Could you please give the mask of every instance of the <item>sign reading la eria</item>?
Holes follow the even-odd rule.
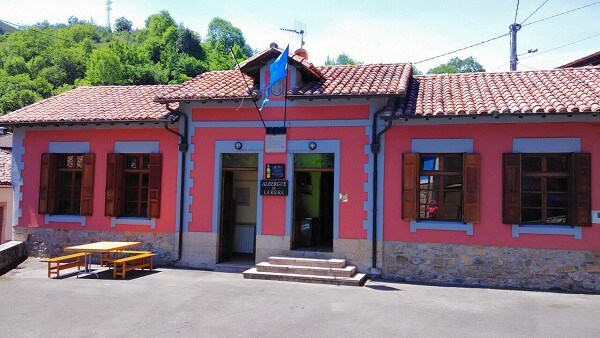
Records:
[[[279,180],[267,179],[260,181],[260,194],[264,196],[288,196],[288,180]]]

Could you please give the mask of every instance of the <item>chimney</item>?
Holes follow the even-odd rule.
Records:
[[[302,48],[295,50],[294,54],[299,56],[303,58],[308,60],[308,55],[307,51],[303,48]]]
[[[277,49],[278,47],[277,43],[273,42],[272,42],[269,47],[272,48],[273,48]]]

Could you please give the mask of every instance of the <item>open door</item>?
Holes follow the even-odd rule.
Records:
[[[219,248],[218,261],[221,262],[227,261],[231,259],[233,248],[233,235],[232,230],[234,229],[235,215],[235,209],[233,201],[233,172],[229,171],[222,171],[221,198],[221,209],[219,231]]]

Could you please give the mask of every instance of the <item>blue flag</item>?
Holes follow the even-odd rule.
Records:
[[[261,111],[264,106],[269,100],[271,86],[278,81],[287,77],[287,70],[289,50],[289,44],[284,51],[280,55],[271,65],[269,69],[270,69],[270,77],[269,84],[265,92],[265,98],[262,103],[260,109]]]

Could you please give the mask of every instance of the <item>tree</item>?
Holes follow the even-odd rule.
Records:
[[[232,25],[232,23],[221,18],[215,17],[209,24],[207,38],[209,42],[217,42],[223,46],[225,50],[230,50],[235,45],[239,46],[242,50],[246,58],[252,55],[252,49],[247,43],[240,29]]]
[[[482,65],[477,62],[474,57],[469,57],[462,59],[455,57],[446,63],[437,66],[429,70],[426,74],[444,74],[459,73],[480,72],[484,72],[485,70]]]
[[[115,24],[115,31],[120,32],[126,31],[131,32],[133,26],[132,22],[124,17],[120,17],[116,19]]]
[[[168,11],[164,10],[159,13],[152,15],[145,21],[145,26],[148,30],[151,35],[158,36],[162,36],[166,32],[169,27],[176,26],[176,24],[174,20],[171,16]]]
[[[178,30],[177,42],[177,46],[178,50],[188,55],[197,59],[206,59],[206,54],[204,50],[201,45],[201,40],[198,34],[187,28],[183,27]]]
[[[336,59],[330,59],[328,55],[327,58],[325,62],[325,65],[351,65],[362,64],[362,62],[359,62],[349,57],[346,53],[343,53],[338,55]]]
[[[108,48],[93,50],[89,60],[85,77],[93,85],[124,84],[126,77],[125,70],[118,55],[114,53]]]

